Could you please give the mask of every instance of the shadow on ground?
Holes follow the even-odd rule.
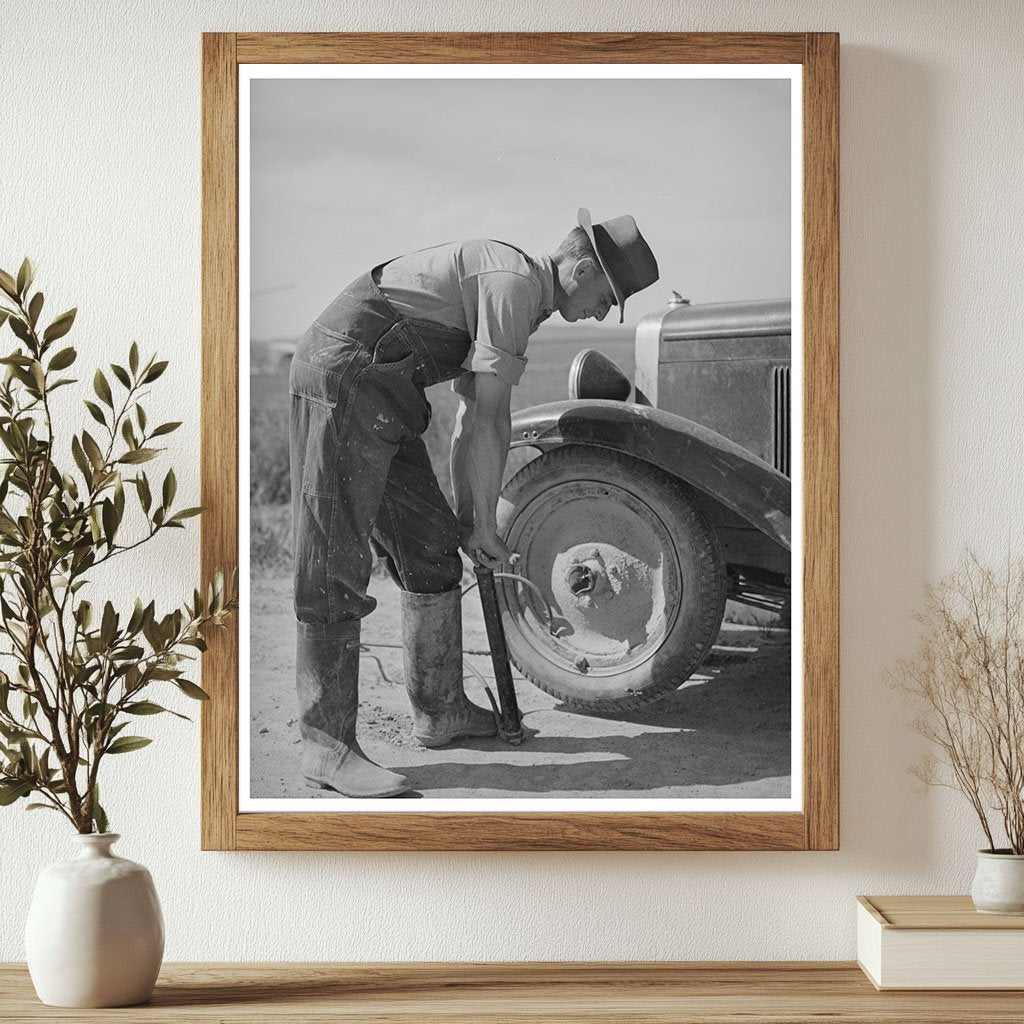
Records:
[[[657,703],[639,711],[608,716],[578,713],[517,676],[517,691],[528,739],[518,748],[494,739],[428,752],[411,738],[411,719],[403,679],[398,592],[387,580],[374,580],[371,591],[379,606],[364,624],[362,639],[367,648],[361,663],[359,731],[364,750],[377,761],[408,776],[418,797],[447,798],[779,798],[790,796],[790,635],[751,627],[726,627],[701,672]],[[287,578],[254,583],[251,638],[251,793],[252,797],[344,799],[330,792],[308,790],[297,774],[299,743],[294,696],[294,630]],[[487,656],[468,657],[467,691],[478,704],[487,705],[481,678],[492,683],[492,669]],[[464,629],[466,650],[487,650],[478,602],[466,599]]]

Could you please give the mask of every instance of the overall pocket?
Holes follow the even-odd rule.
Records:
[[[418,357],[408,336],[408,329],[404,322],[399,322],[383,335],[375,345],[372,362],[368,365],[359,387],[367,392],[367,399],[379,409],[376,419],[376,431],[381,438],[394,444],[420,436],[427,428],[430,418],[430,410],[421,387],[417,381]]]
[[[335,482],[335,453],[337,442],[335,419],[340,393],[340,379],[332,373],[293,359],[290,374],[290,450],[292,491],[322,496],[333,495]]]
[[[415,355],[413,345],[408,336],[408,330],[403,322],[398,322],[382,335],[374,345],[371,366],[376,369],[392,373],[402,373],[408,368],[411,373],[415,368]]]

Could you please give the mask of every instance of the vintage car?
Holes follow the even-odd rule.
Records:
[[[785,612],[790,590],[790,303],[785,300],[692,305],[675,294],[668,307],[643,317],[635,333],[635,386],[610,359],[591,349],[578,354],[569,371],[569,400],[526,408],[513,417],[511,446],[536,448],[540,453],[505,484],[498,526],[520,558],[514,571],[526,582],[506,579],[499,589],[508,647],[514,664],[530,681],[570,706],[590,711],[621,712],[641,707],[679,686],[701,665],[719,634],[727,598],[774,612]]]

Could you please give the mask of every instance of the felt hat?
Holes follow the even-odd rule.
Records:
[[[577,220],[579,225],[586,233],[598,257],[599,262],[612,287],[620,313],[620,324],[624,319],[624,303],[626,298],[644,289],[658,280],[659,274],[657,263],[651,250],[641,234],[633,217],[626,215],[592,225],[591,212],[586,208],[579,208]]]

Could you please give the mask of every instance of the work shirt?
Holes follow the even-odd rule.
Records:
[[[404,318],[435,323],[467,332],[473,342],[462,365],[469,373],[453,382],[453,390],[472,398],[474,373],[489,373],[510,386],[518,385],[527,363],[526,351],[529,337],[554,310],[555,267],[549,256],[532,257],[506,243],[484,239],[442,244],[394,259],[380,268],[377,284],[389,303]]]

